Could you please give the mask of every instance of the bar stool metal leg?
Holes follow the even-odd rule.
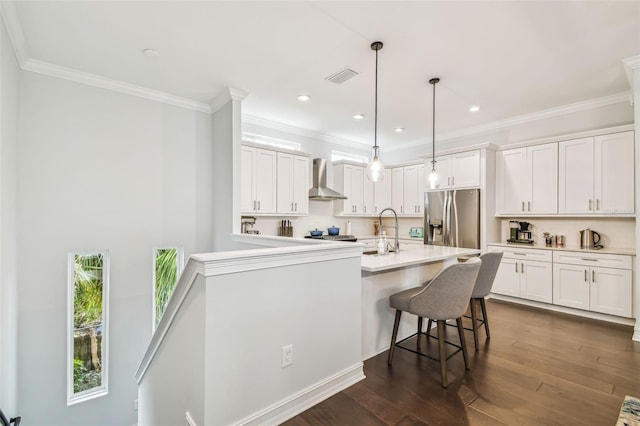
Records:
[[[474,339],[475,351],[479,350],[478,330],[477,317],[477,310],[476,299],[472,298],[470,301],[471,312],[472,322],[472,328]]]
[[[456,319],[458,331],[459,336],[462,349],[465,366],[466,369],[469,370],[468,357],[466,344],[466,340],[464,334],[464,329],[462,319],[461,317]]]
[[[487,339],[490,339],[490,334],[488,320],[486,309],[485,299],[481,297],[480,302],[484,324]]]
[[[447,375],[446,360],[447,360],[445,343],[446,337],[446,325],[444,320],[436,320],[437,330],[438,334],[439,350],[440,360],[442,387],[447,388]]]
[[[391,365],[392,363],[395,347],[396,340],[402,311],[398,309],[396,311],[394,324],[389,351],[388,358],[388,364]]]
[[[421,338],[423,322],[423,318],[420,316],[418,316],[417,338],[417,351],[420,352],[421,350]]]

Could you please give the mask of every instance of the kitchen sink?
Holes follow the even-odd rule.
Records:
[[[377,250],[371,250],[367,251],[363,251],[363,255],[376,255],[378,254]],[[393,250],[390,250],[389,253],[394,253],[397,251]]]

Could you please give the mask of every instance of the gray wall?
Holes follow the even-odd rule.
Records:
[[[151,335],[152,277],[152,247],[167,245],[183,245],[186,254],[211,251],[213,238],[212,137],[212,116],[29,72],[20,72],[20,86],[18,176],[20,187],[18,203],[19,346],[19,376],[18,408],[26,423],[34,425],[129,425],[137,423],[137,412],[133,410],[137,392],[134,375]],[[111,257],[109,347],[109,395],[66,407],[66,369],[67,255],[68,251],[108,249]]]
[[[16,369],[17,355],[17,276],[16,241],[17,191],[17,144],[18,76],[19,68],[2,19],[0,19],[0,405],[7,416],[17,416],[17,373]]]

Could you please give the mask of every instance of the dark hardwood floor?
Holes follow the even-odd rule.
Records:
[[[479,352],[474,352],[473,337],[470,331],[465,333],[470,355],[470,370],[465,372],[461,353],[449,360],[448,389],[440,387],[439,363],[403,350],[396,350],[393,365],[387,366],[387,351],[364,362],[365,379],[286,422],[287,426],[310,425],[502,425],[615,425],[621,404],[626,394],[640,397],[640,344],[631,340],[633,328],[496,301],[488,300],[487,307],[492,338],[486,341],[482,330]],[[447,339],[454,340],[457,334],[454,327],[447,327]],[[437,341],[431,340],[422,347],[437,348]]]

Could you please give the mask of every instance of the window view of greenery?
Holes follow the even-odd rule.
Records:
[[[74,312],[73,377],[73,385],[74,393],[82,392],[102,385],[102,370],[103,306],[103,289],[104,285],[103,262],[103,254],[76,255],[74,257]]]
[[[157,326],[166,308],[167,303],[175,288],[178,277],[178,248],[164,248],[156,250],[155,257],[155,325]]]

